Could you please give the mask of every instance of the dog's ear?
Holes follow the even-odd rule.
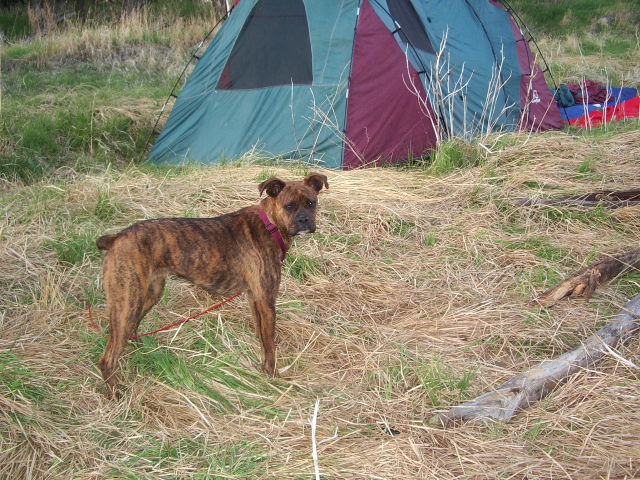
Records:
[[[259,184],[258,188],[260,195],[266,190],[267,195],[273,197],[277,197],[278,194],[283,190],[285,186],[285,182],[275,177],[272,177]]]
[[[329,187],[327,177],[324,175],[316,173],[311,173],[303,180],[304,184],[313,188],[316,192],[320,192],[323,186],[328,189]]]

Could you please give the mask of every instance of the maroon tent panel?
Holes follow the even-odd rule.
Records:
[[[352,169],[364,165],[406,162],[408,150],[417,157],[436,145],[436,135],[431,119],[434,119],[433,110],[426,99],[426,94],[419,75],[409,62],[397,42],[390,41],[390,33],[367,0],[363,1],[361,8],[354,48],[346,128],[347,145],[343,164],[345,169]],[[376,158],[371,158],[371,152],[376,152]],[[397,132],[393,136],[384,132]]]

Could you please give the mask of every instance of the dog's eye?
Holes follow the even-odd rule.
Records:
[[[287,211],[293,211],[295,209],[296,205],[295,203],[290,203],[284,206]]]
[[[316,206],[316,202],[314,201],[309,200],[307,203],[307,206],[310,208],[314,208]]]

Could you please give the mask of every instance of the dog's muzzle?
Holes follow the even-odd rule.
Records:
[[[305,214],[299,214],[295,219],[295,224],[294,229],[293,227],[294,232],[289,232],[293,235],[305,234],[310,233],[314,233],[316,229],[315,223],[309,215]]]

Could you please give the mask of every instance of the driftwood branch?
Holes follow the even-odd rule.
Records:
[[[563,206],[589,208],[595,208],[600,206],[607,209],[613,209],[640,205],[640,190],[635,190],[615,191],[607,190],[579,195],[559,198],[528,198],[518,199],[514,202],[519,206]]]
[[[640,269],[640,248],[632,251],[607,258],[580,270],[573,275],[556,286],[542,293],[535,301],[544,306],[549,306],[553,305],[565,297],[570,297],[583,296],[586,300],[590,299],[593,293],[600,284],[608,281],[617,276],[625,273],[631,270],[636,270]]]
[[[525,199],[519,199],[515,202],[517,206],[559,206],[578,207],[590,209],[593,208],[602,207],[608,210],[632,206],[636,206],[640,205],[640,201],[629,201],[625,200],[621,201],[605,200],[598,201],[561,198],[554,198],[550,199],[540,198],[527,198]]]
[[[508,422],[520,411],[549,394],[555,387],[564,382],[573,374],[592,365],[605,355],[612,352],[613,347],[620,342],[625,342],[640,329],[640,293],[627,303],[625,307],[606,325],[584,341],[581,346],[552,360],[545,360],[535,367],[511,379],[493,391],[482,395],[435,417],[431,422],[452,423],[459,421],[468,421],[486,423],[492,421]]]

